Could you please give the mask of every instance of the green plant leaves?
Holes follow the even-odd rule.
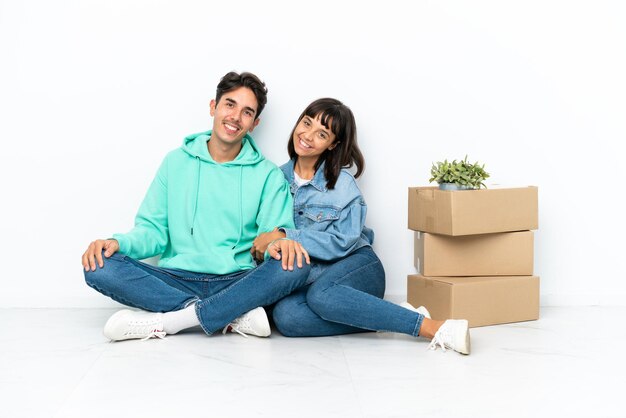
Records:
[[[454,183],[461,186],[468,186],[475,189],[486,187],[483,181],[491,176],[484,169],[484,164],[480,165],[476,161],[473,165],[467,161],[467,154],[464,159],[460,161],[454,160],[448,163],[447,159],[442,162],[432,163],[430,182],[445,183]]]

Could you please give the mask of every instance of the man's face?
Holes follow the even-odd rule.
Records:
[[[252,132],[259,122],[256,116],[258,105],[256,98],[252,90],[246,87],[238,87],[240,88],[224,93],[218,103],[211,99],[210,108],[210,114],[214,119],[211,140],[216,140],[224,145],[234,145],[240,143],[247,132]]]

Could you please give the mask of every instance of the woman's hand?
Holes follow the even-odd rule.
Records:
[[[302,259],[304,258],[307,264],[310,264],[310,258],[308,253],[300,243],[290,239],[282,238],[281,239],[275,240],[270,243],[267,249],[271,257],[277,260],[282,260],[282,266],[284,270],[293,270],[294,261],[297,260],[297,264],[299,268],[303,268]]]
[[[252,247],[250,251],[252,255],[256,260],[263,261],[265,253],[269,244],[273,241],[286,237],[286,234],[283,232],[278,230],[278,228],[274,228],[274,230],[270,232],[260,234],[254,239]]]

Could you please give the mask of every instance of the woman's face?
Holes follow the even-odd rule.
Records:
[[[329,128],[327,128],[321,123],[319,114],[314,118],[305,115],[299,122],[294,131],[292,140],[293,140],[294,149],[299,158],[312,158],[317,159],[324,151],[333,149],[337,144],[335,143],[336,137]],[[329,119],[327,124],[332,125],[332,119]]]

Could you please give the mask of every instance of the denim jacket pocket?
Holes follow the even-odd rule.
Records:
[[[340,214],[341,210],[337,208],[331,206],[319,205],[309,205],[304,211],[303,216],[313,221],[318,222],[333,221],[339,219]]]

